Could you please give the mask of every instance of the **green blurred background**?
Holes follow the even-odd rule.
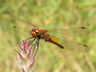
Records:
[[[18,49],[18,43],[22,40],[26,39],[31,36],[30,34],[30,30],[34,27],[18,19],[23,19],[27,21],[31,22],[35,24],[40,28],[43,28],[49,30],[49,33],[61,39],[61,44],[65,46],[65,49],[61,49],[58,47],[50,43],[46,43],[45,41],[41,40],[40,43],[40,47],[35,59],[34,70],[33,72],[96,72],[96,0],[0,0],[0,72],[20,72],[17,66],[16,61],[16,54],[15,49]],[[84,44],[88,45],[88,47],[81,46]],[[82,26],[86,27],[86,29],[81,29]]]

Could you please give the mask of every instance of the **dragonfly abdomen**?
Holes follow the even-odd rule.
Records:
[[[65,47],[54,40],[50,38],[48,41],[58,46],[63,49]]]

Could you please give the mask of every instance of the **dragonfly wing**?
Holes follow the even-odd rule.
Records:
[[[61,44],[64,46],[64,49],[72,51],[74,50],[75,51],[80,51],[80,49],[88,47],[88,45],[83,41],[83,37],[85,34],[84,35],[83,30],[77,29],[79,30],[73,29],[73,31],[70,31],[70,30],[65,33],[64,30],[60,32],[62,33],[60,35],[56,30],[54,34],[55,36],[56,37],[52,37],[52,39]],[[83,33],[80,33],[81,32]],[[59,39],[58,40],[58,38],[59,38]]]

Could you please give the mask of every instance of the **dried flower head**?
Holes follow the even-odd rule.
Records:
[[[19,43],[19,50],[15,52],[17,52],[17,54],[18,54],[16,59],[17,63],[18,66],[21,71],[22,72],[32,72],[32,68],[35,60],[34,55],[35,51],[34,53],[34,49],[31,48],[33,48],[30,41],[23,41]]]

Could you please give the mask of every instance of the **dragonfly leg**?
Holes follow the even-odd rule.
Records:
[[[30,40],[30,44],[32,44],[35,41],[36,38],[32,37],[27,38],[26,40]],[[30,39],[33,39],[33,40],[30,40]],[[33,38],[34,38],[34,39]]]
[[[35,57],[36,53],[37,54],[39,47],[39,40],[38,38],[33,46],[34,51],[35,50],[33,57]]]
[[[37,46],[35,54],[36,55],[38,51],[39,47],[39,39],[37,39]]]
[[[25,40],[33,39],[35,37],[30,37]]]
[[[30,40],[31,44],[37,39],[35,37],[31,42]]]

